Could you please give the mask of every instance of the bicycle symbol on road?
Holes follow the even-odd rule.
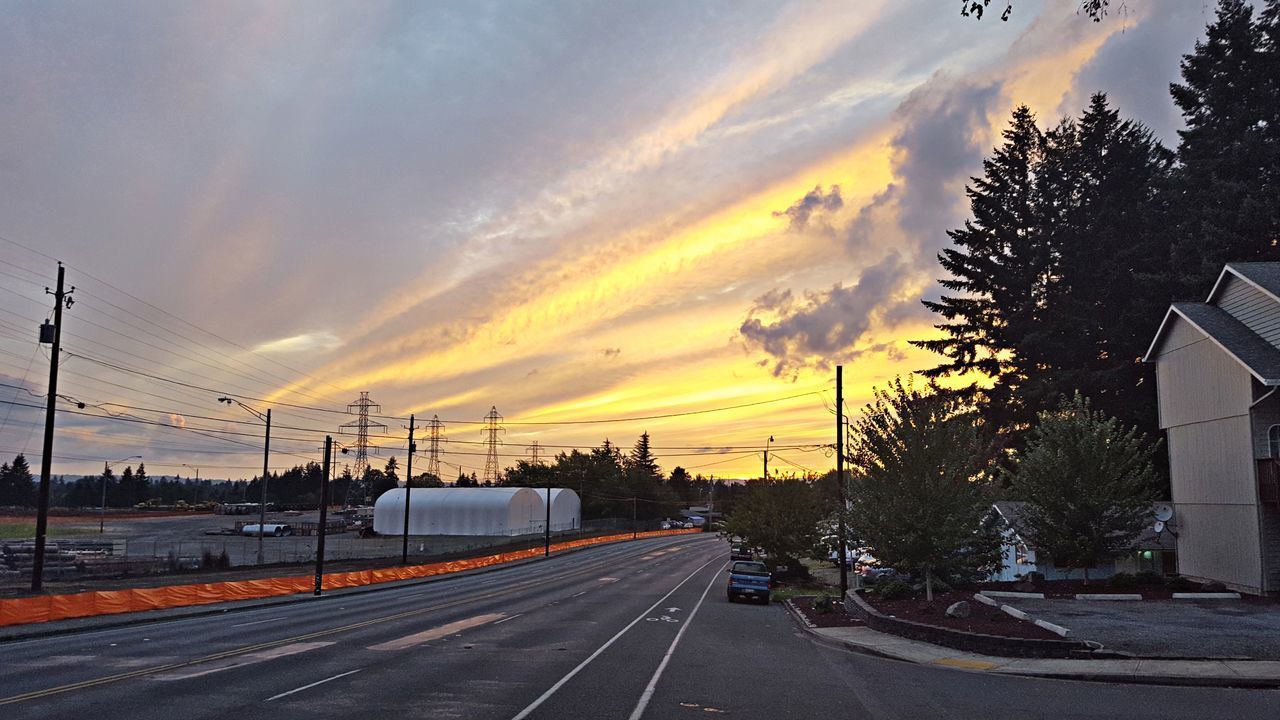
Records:
[[[650,617],[646,618],[646,621],[651,622],[657,622],[678,623],[681,621],[677,619],[664,614],[659,617]]]

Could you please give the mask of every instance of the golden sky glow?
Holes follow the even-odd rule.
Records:
[[[19,220],[0,232],[67,261],[86,293],[70,315],[68,349],[145,372],[130,374],[77,358],[66,363],[68,396],[148,409],[128,412],[158,422],[245,432],[221,444],[166,428],[76,419],[68,424],[61,467],[80,472],[96,457],[144,451],[155,475],[200,458],[216,477],[251,474],[254,421],[204,387],[272,406],[285,426],[273,464],[282,468],[316,455],[317,438],[352,418],[333,414],[366,390],[388,415],[477,423],[493,405],[508,419],[503,462],[512,465],[528,443],[588,448],[607,438],[627,448],[647,430],[667,471],[678,465],[724,478],[758,475],[761,447],[770,435],[786,446],[774,470],[825,472],[834,432],[834,363],[844,363],[846,404],[856,410],[878,384],[937,362],[906,342],[935,333],[918,300],[938,294],[935,254],[966,215],[962,188],[998,139],[1014,104],[1027,103],[1048,126],[1094,90],[1109,90],[1121,110],[1170,136],[1167,100],[1132,88],[1168,84],[1204,20],[1189,6],[1164,15],[1145,2],[1099,24],[1075,15],[1069,3],[1019,2],[1012,21],[974,23],[933,2],[830,2],[760,7],[620,4],[579,15],[461,7],[454,13],[377,6],[356,18],[275,3],[255,9],[169,7],[168,40],[130,36],[125,19],[87,18],[103,47],[79,49],[57,9],[23,18],[29,44],[0,44],[0,76],[18,100],[0,114],[14,168],[32,168],[20,192],[0,201],[0,213]],[[17,328],[35,320],[47,260],[0,253],[32,276],[0,303]],[[0,381],[42,387],[27,366],[32,348],[0,325]],[[474,472],[482,466],[479,425],[452,422],[445,462]],[[622,423],[520,425],[691,412],[809,393],[816,394],[728,411]],[[0,454],[32,447],[28,416],[0,424]],[[26,148],[58,146],[54,137],[83,137],[55,158],[38,157]],[[382,456],[404,454],[404,441],[381,437]],[[82,115],[96,118],[87,128],[63,127]],[[405,421],[386,419],[397,438]]]

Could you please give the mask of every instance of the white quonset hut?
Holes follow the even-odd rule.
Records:
[[[575,530],[580,528],[581,505],[579,496],[574,491],[563,488],[551,488],[551,532],[557,532]],[[538,493],[541,498],[546,499],[546,489],[539,489]]]
[[[409,535],[512,536],[544,532],[546,508],[544,503],[545,491],[513,487],[487,488],[413,488],[409,503]],[[403,535],[405,488],[395,488],[384,493],[376,500],[374,508],[374,531],[380,534]],[[552,530],[572,529],[580,526],[579,500],[573,491],[552,488]]]

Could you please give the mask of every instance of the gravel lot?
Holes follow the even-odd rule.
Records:
[[[1142,656],[1161,657],[1249,657],[1257,659],[1280,660],[1280,604],[1256,600],[1188,601],[1182,600],[1108,601],[1006,599],[1002,601],[1040,618],[1070,628],[1074,638],[1099,641],[1109,649],[1128,651]]]
[[[211,531],[233,530],[237,522],[257,522],[257,516],[201,514],[149,517],[107,517],[104,533],[98,534],[98,517],[57,517],[59,528],[85,531],[66,540],[116,541],[111,557],[125,556],[131,561],[157,558],[162,572],[170,556],[177,558],[184,569],[199,565],[202,554],[207,551],[216,557],[225,551],[232,567],[247,567],[257,564],[258,538],[232,534],[206,534]],[[400,536],[361,538],[354,532],[329,533],[326,540],[326,559],[333,561],[400,558],[403,540]],[[409,545],[410,556],[422,562],[440,556],[479,550],[531,539],[502,536],[412,536]],[[317,540],[315,536],[264,537],[262,543],[264,564],[308,563],[314,560]],[[267,513],[267,523],[297,524],[318,521],[318,512],[291,514]],[[6,572],[0,579],[0,588],[24,587],[30,582],[24,573]],[[49,543],[56,548],[59,538],[52,538]],[[139,575],[157,570],[135,570]],[[51,580],[70,579],[50,576]]]

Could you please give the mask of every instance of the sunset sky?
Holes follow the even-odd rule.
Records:
[[[835,364],[843,363],[847,403],[855,412],[877,384],[937,362],[906,341],[929,336],[933,321],[919,300],[938,295],[936,254],[967,215],[962,186],[993,147],[1015,104],[1029,104],[1044,126],[1081,109],[1095,90],[1174,146],[1180,121],[1166,89],[1213,12],[1202,0],[1130,0],[1098,24],[1076,13],[1077,2],[1016,0],[1010,20],[961,18],[953,1],[643,2],[0,3],[0,401],[0,443],[4,460],[23,450],[38,469],[43,409],[49,357],[35,330],[50,313],[56,259],[65,262],[76,303],[64,316],[63,409],[55,445],[54,473],[99,472],[103,461],[142,454],[151,474],[247,478],[260,466],[260,427],[249,413],[216,402],[222,393],[274,414],[273,470],[317,458],[322,435],[353,419],[337,413],[366,390],[389,417],[374,466],[394,454],[404,467],[407,416],[446,421],[445,479],[483,469],[480,421],[493,405],[507,419],[502,465],[513,465],[534,440],[551,450],[596,446],[606,437],[627,449],[647,429],[662,467],[730,478],[757,477],[768,436],[779,449],[770,469],[799,473],[833,468]],[[703,411],[775,400],[742,408],[626,422],[583,422]]]

